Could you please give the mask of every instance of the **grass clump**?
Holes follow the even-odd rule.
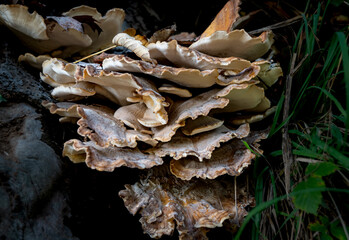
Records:
[[[289,60],[284,61],[284,70],[289,73],[283,80],[276,112],[269,136],[271,145],[265,153],[256,160],[253,173],[253,182],[255,186],[256,207],[250,211],[235,238],[239,240],[243,236],[253,239],[349,239],[349,169],[349,145],[348,141],[349,119],[349,64],[348,41],[348,25],[338,21],[349,17],[344,14],[349,7],[345,1],[329,1],[325,2],[307,1],[302,12],[298,7],[303,5],[291,6],[295,14],[301,16],[302,21],[287,28],[290,33],[287,37],[289,45],[288,49],[279,53]],[[292,5],[284,1],[278,1],[280,8]]]

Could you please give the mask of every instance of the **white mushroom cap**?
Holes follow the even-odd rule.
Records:
[[[238,57],[252,61],[262,56],[267,53],[274,41],[273,38],[273,34],[271,31],[263,32],[260,36],[256,37],[251,37],[248,33],[243,30],[235,30],[228,33],[225,31],[218,31],[207,37],[201,39],[191,45],[190,48],[197,50],[201,52],[212,56],[223,57]]]
[[[125,16],[124,10],[119,8],[115,8],[108,10],[104,16],[99,13],[96,8],[94,8],[84,5],[70,9],[68,12],[63,13],[64,16],[74,17],[83,16],[89,16],[93,18],[96,22],[97,25],[101,30],[100,34],[97,30],[92,29],[88,24],[83,24],[84,28],[84,33],[86,33],[93,41],[91,45],[79,51],[81,55],[87,55],[91,53],[110,46],[112,45],[112,40],[114,36],[122,31],[122,26]]]
[[[49,38],[46,33],[47,28],[45,23],[43,17],[36,12],[30,13],[29,14],[28,7],[21,5],[5,5],[1,4],[0,7],[0,22],[9,27],[16,34],[22,35],[26,35],[27,37],[39,40],[48,40]]]

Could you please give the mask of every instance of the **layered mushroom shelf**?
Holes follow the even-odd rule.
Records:
[[[259,142],[267,137],[268,131],[254,130],[253,124],[274,113],[275,109],[265,94],[265,89],[271,87],[282,75],[281,67],[270,58],[262,59],[269,51],[274,42],[273,33],[268,31],[254,37],[242,29],[231,29],[238,16],[238,2],[233,10],[234,14],[226,31],[213,26],[199,38],[186,33],[175,34],[175,27],[158,30],[149,38],[138,35],[134,29],[121,30],[125,12],[121,9],[111,9],[103,16],[94,8],[83,6],[74,8],[60,16],[52,16],[45,19],[35,12],[30,14],[25,6],[17,5],[0,5],[2,14],[0,21],[9,27],[33,53],[22,55],[19,59],[41,70],[41,79],[52,87],[52,95],[57,102],[42,102],[51,113],[60,116],[59,122],[69,122],[78,126],[76,139],[66,140],[62,154],[75,163],[84,163],[90,168],[102,171],[113,171],[121,166],[144,169],[144,174],[136,184],[126,186],[119,194],[131,214],[139,213],[141,223],[145,233],[154,238],[170,235],[177,229],[180,239],[205,239],[209,229],[222,226],[224,221],[233,231],[240,225],[248,212],[245,208],[254,204],[254,199],[247,189],[246,182],[243,176],[227,180],[220,175],[239,176],[257,155],[262,153]],[[62,60],[72,56],[85,56],[102,49],[115,47],[124,49],[120,55],[112,52],[93,55],[86,61],[69,62]],[[89,18],[95,21],[83,21]]]

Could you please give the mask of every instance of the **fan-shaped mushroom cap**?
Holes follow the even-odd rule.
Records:
[[[267,97],[263,97],[265,98],[262,98],[259,104],[253,108],[248,109],[248,112],[263,112],[270,108],[271,107],[271,103],[269,99]]]
[[[81,16],[91,16],[96,21],[98,21],[102,19],[102,17],[101,13],[98,12],[97,9],[86,5],[80,5],[82,6],[75,7],[66,12],[61,15],[66,16],[72,17]]]
[[[104,148],[97,145],[93,142],[82,142],[76,139],[73,139],[68,141],[64,144],[63,155],[68,157],[72,162],[76,163],[85,162],[88,167],[101,171],[113,171],[117,168],[123,166],[142,169],[149,168],[163,163],[162,159],[153,155],[144,154],[137,148],[122,148],[111,146]]]
[[[185,120],[191,118],[193,120],[200,116],[207,116],[211,111],[216,112],[232,112],[252,108],[258,105],[264,97],[264,89],[255,86],[256,82],[252,82],[247,84],[232,84],[222,89],[213,89],[191,98],[185,101],[175,101],[168,111],[169,116],[169,120],[167,124],[163,126],[152,128],[153,134],[154,132],[153,138],[164,143],[170,141],[172,136],[176,133],[177,129],[185,125]],[[252,96],[249,94],[254,94],[257,96]]]
[[[0,4],[0,22],[7,26],[17,35],[21,37],[27,36],[28,40],[30,38],[38,40],[48,40],[49,38],[46,33],[47,28],[45,23],[43,17],[38,14],[37,12],[29,13],[27,6],[14,4],[12,5],[6,5]]]
[[[141,103],[136,103],[127,106],[123,106],[118,109],[114,114],[115,118],[119,119],[124,122],[124,124],[138,131],[147,133],[152,134],[152,131],[148,128],[160,126],[166,124],[168,120],[167,112],[157,111],[159,112],[154,113],[151,109],[147,108],[145,104]]]
[[[75,17],[84,17],[88,16],[92,17],[96,24],[101,30],[100,34],[97,30],[93,30],[88,24],[83,24],[84,28],[84,32],[89,35],[92,40],[92,44],[86,48],[80,51],[80,54],[85,55],[99,50],[107,47],[111,45],[113,37],[117,34],[122,31],[122,24],[124,20],[125,16],[124,10],[117,8],[109,9],[103,18],[97,9],[87,6],[83,5],[71,9],[67,12],[63,13],[64,16]]]
[[[72,18],[68,17],[51,17],[46,20],[47,30],[48,28],[47,34],[50,40],[51,41],[46,43],[47,45],[52,44],[52,50],[58,49],[60,47],[66,47],[60,55],[63,57],[69,56],[72,54],[77,52],[83,48],[92,45],[92,39],[86,34],[83,31],[81,23]],[[45,42],[40,44],[45,45]]]
[[[2,22],[11,29],[22,42],[26,46],[40,54],[48,53],[59,48],[63,48],[56,53],[62,57],[70,55],[89,45],[93,42],[90,37],[82,32],[82,28],[78,30],[70,24],[65,24],[68,22],[73,22],[82,25],[71,18],[68,20],[64,18],[64,26],[61,26],[62,22],[60,17],[52,17],[45,20],[38,14],[34,12],[30,14],[27,7],[20,5],[1,5],[0,8],[1,13],[0,20]]]
[[[86,108],[95,109],[104,112],[108,114],[113,114],[115,110],[112,109],[105,106],[99,105],[88,105],[78,104],[70,102],[62,102],[54,103],[46,101],[42,101],[42,105],[49,110],[51,114],[56,114],[62,117],[58,120],[65,122],[66,121],[77,123],[75,122],[81,117],[78,113],[77,107],[78,108],[79,107],[84,109]]]
[[[84,55],[111,45],[111,41],[114,36],[121,31],[121,29],[125,14],[123,10],[115,8],[108,11],[103,18],[97,11],[98,10],[85,6],[81,6],[73,9],[65,13],[65,17],[48,17],[45,21],[40,15],[35,12],[30,14],[27,7],[19,5],[1,5],[0,11],[2,12],[0,20],[14,32],[24,44],[39,54],[53,52],[55,49],[54,56],[66,57],[78,52]],[[80,17],[90,16],[96,21],[95,24],[103,31],[99,34],[96,29],[95,32],[89,24],[85,23],[83,25],[72,17]]]
[[[161,65],[154,65],[150,63],[145,61],[135,60],[122,55],[118,55],[111,58],[108,58],[103,61],[103,69],[110,71],[134,72],[148,74],[156,77],[162,79],[166,79],[173,82],[183,86],[190,87],[205,88],[214,85],[219,74],[217,69],[201,71],[197,69],[177,68]]]
[[[44,55],[34,56],[33,54],[29,53],[25,53],[24,55],[20,55],[18,58],[19,63],[20,62],[23,62],[39,70],[42,70],[42,65],[46,60],[50,60],[52,57],[48,55]]]
[[[238,84],[234,85],[234,84],[228,86],[223,89],[218,93],[217,92],[217,97],[224,97],[225,99],[229,99],[229,103],[225,107],[221,109],[217,109],[213,111],[214,113],[231,112],[235,112],[243,110],[249,110],[254,108],[258,106],[262,101],[265,98],[264,89],[253,84],[249,83],[250,84]]]
[[[224,126],[222,126],[211,131],[206,132],[192,136],[186,136],[180,132],[173,136],[170,142],[160,143],[152,149],[146,151],[152,153],[160,157],[169,156],[177,160],[189,156],[196,156],[201,162],[205,158],[210,160],[211,155],[215,148],[219,147],[221,143],[227,142],[236,137],[241,138],[246,137],[249,133],[249,125],[248,124],[242,125],[236,130],[232,130]]]
[[[91,109],[87,108],[83,109],[84,108],[77,108],[78,113],[82,118],[77,122],[79,126],[78,133],[82,136],[88,137],[99,146],[103,147],[107,147],[111,145],[118,147],[129,147],[133,148],[137,146],[137,141],[141,141],[149,144],[153,146],[157,145],[157,141],[153,140],[150,135],[142,133],[132,130],[127,130],[122,121],[113,117],[113,115],[104,112],[99,110]]]
[[[75,89],[79,84],[85,86],[87,83],[91,89],[89,96],[99,93],[112,101],[120,105],[126,105],[130,102],[144,102],[149,109],[159,116],[160,125],[167,124],[167,114],[164,107],[168,106],[168,104],[158,91],[155,86],[151,81],[140,77],[136,77],[128,73],[107,72],[100,69],[94,65],[87,65],[85,68],[76,64],[69,63],[67,64],[54,58],[43,63],[43,75],[41,76],[42,80],[58,89],[54,89],[55,93],[59,90],[61,96],[63,95],[62,90],[70,90],[69,95],[70,97],[72,93],[71,89]],[[66,96],[65,100],[69,100]],[[80,96],[85,96],[80,93]]]
[[[167,93],[168,94],[172,94],[180,97],[187,98],[192,97],[192,93],[187,89],[182,88],[174,86],[175,85],[167,84],[163,84],[158,88],[159,92]]]
[[[217,89],[212,90],[189,99],[185,101],[174,102],[169,111],[169,120],[167,124],[163,126],[152,128],[154,135],[154,139],[164,142],[170,141],[172,137],[176,132],[178,128],[185,126],[185,120],[189,118],[194,119],[198,117],[203,115],[207,115],[211,110],[215,108],[222,108],[226,106],[229,102],[229,100],[222,98],[216,98],[215,94]]]
[[[268,109],[264,112],[260,113],[252,113],[244,114],[240,116],[236,116],[232,118],[229,120],[227,121],[229,122],[236,125],[240,125],[246,123],[252,123],[260,121],[275,113],[276,109],[276,106],[275,106]]]
[[[247,82],[257,75],[259,70],[259,66],[251,66],[249,69],[253,71],[243,71],[239,74],[229,76],[225,77],[223,74],[224,70],[213,69],[201,71],[197,69],[187,68],[177,68],[158,64],[155,65],[145,61],[137,60],[121,55],[117,55],[111,58],[106,58],[103,62],[103,69],[110,71],[135,72],[154,76],[161,79],[165,79],[183,86],[197,88],[205,88],[210,87],[217,83],[224,86],[233,83]]]
[[[187,181],[194,177],[206,179],[214,179],[222,175],[227,174],[233,176],[239,176],[247,166],[251,165],[251,160],[255,158],[255,154],[248,150],[242,140],[254,149],[255,152],[262,153],[262,152],[259,148],[258,142],[263,139],[266,139],[267,135],[265,131],[258,132],[251,132],[248,137],[242,139],[233,139],[231,142],[222,144],[222,146],[213,151],[211,158],[200,163],[196,158],[192,157],[183,158],[179,160],[171,160],[170,167],[171,171],[175,176]]]
[[[258,78],[261,79],[264,84],[268,86],[266,87],[271,87],[279,78],[279,77],[283,76],[283,72],[279,64],[278,63],[274,63],[270,61],[264,60],[260,60],[252,63],[253,65],[261,67],[260,68],[260,70],[258,74]]]
[[[167,41],[170,36],[175,32],[177,27],[176,24],[174,24],[172,25],[159,30],[155,31],[151,37],[149,39],[148,43],[154,43],[158,41],[162,42],[163,41]]]
[[[76,82],[75,75],[78,71],[82,71],[80,66],[76,64],[68,63],[64,61],[60,60],[56,58],[51,59],[43,62],[42,67],[42,71],[43,75],[52,79],[52,81],[56,82],[58,84],[74,83]]]
[[[186,120],[185,126],[181,128],[182,133],[188,136],[192,136],[200,133],[210,131],[217,128],[221,127],[223,125],[224,121],[208,116],[201,116],[194,120],[190,119],[190,118]]]
[[[150,122],[147,118],[148,117],[146,113],[148,109],[145,105],[144,103],[134,103],[136,104],[126,105],[128,106],[123,106],[117,109],[114,114],[114,117],[120,120],[127,126],[132,128],[137,131],[144,133],[152,134],[152,132],[149,128],[144,126],[139,122]],[[152,122],[156,122],[155,126],[161,124],[161,121],[157,120],[158,117],[155,114],[155,118],[150,120]]]
[[[189,45],[195,42],[196,37],[197,37],[195,33],[194,32],[188,33],[190,32],[181,32],[181,33],[173,35],[169,37],[168,41],[175,40],[180,44],[183,45]]]
[[[253,203],[254,199],[246,192],[246,188],[241,181],[237,183],[235,189],[233,181],[220,181],[214,180],[205,182],[199,179],[194,179],[190,181],[184,181],[175,177],[161,167],[159,168],[150,170],[150,174],[134,185],[125,185],[126,189],[119,192],[119,196],[123,199],[125,206],[131,214],[141,213],[141,217],[140,221],[142,225],[144,232],[153,238],[159,238],[164,235],[171,235],[176,227],[179,233],[179,239],[207,239],[206,233],[210,228],[221,227],[224,221],[229,219],[232,225],[238,225],[242,223],[243,219],[248,213],[244,208]]]
[[[223,57],[237,57],[245,59],[252,61],[258,58],[263,56],[270,48],[274,41],[273,39],[273,35],[271,31],[263,32],[260,36],[256,37],[251,37],[248,33],[243,30],[235,30],[228,33],[225,31],[218,31],[207,37],[201,39],[191,45],[190,48],[212,56]]]
[[[82,99],[86,97],[92,96],[96,94],[96,92],[94,84],[89,83],[85,82],[82,82],[78,83],[68,83],[54,88],[51,93],[52,97],[58,100],[59,101],[77,101]]]
[[[249,61],[239,58],[233,57],[225,58],[213,57],[209,55],[205,54],[191,48],[186,47],[179,45],[174,39],[170,42],[162,42],[152,43],[147,46],[151,58],[157,60],[160,64],[168,61],[172,63],[178,67],[195,68],[200,70],[221,69],[226,69],[233,70],[237,72],[240,72],[246,68],[251,67],[251,63]]]
[[[126,100],[130,102],[144,102],[148,108],[152,109],[154,113],[164,111],[164,107],[168,105],[164,97],[162,97],[155,86],[151,81],[144,78],[134,76],[128,73],[106,72],[102,70],[97,69],[92,66],[87,66],[84,70],[82,77],[77,77],[77,81],[84,81],[94,83],[106,88],[108,90],[119,100],[119,104],[126,105]]]

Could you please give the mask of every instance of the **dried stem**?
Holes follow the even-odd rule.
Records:
[[[284,165],[285,177],[285,183],[286,193],[288,194],[290,190],[290,174],[291,166],[294,160],[294,157],[292,153],[292,148],[290,138],[288,132],[288,121],[284,126],[282,130],[282,153]],[[290,71],[286,79],[286,83],[285,98],[283,112],[283,122],[286,121],[289,116],[289,110],[290,106],[291,94],[292,81],[295,68],[295,63],[297,55],[295,52],[292,57],[292,59]]]
[[[73,63],[75,64],[82,61],[94,56],[102,53],[109,50],[114,48],[118,46],[114,45],[111,45],[113,46],[108,47],[97,52],[93,53],[78,60],[74,62]]]
[[[349,236],[346,225],[339,210],[337,205],[334,200],[331,193],[328,190],[328,193],[330,197],[332,202],[333,202],[334,206],[339,218],[343,229],[345,234],[346,238],[349,239]]]

